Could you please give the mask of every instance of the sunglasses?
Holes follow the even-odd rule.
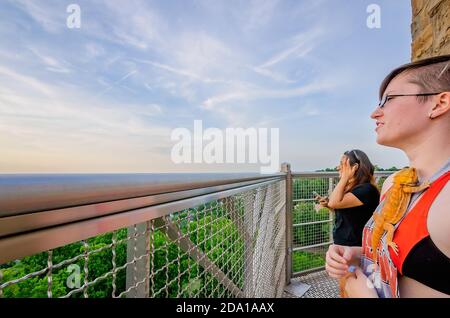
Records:
[[[355,157],[358,162],[358,163],[362,163],[361,162],[360,158],[355,150],[350,150],[352,151],[346,151],[344,154],[348,156],[350,154],[351,154]]]

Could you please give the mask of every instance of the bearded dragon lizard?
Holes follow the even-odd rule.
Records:
[[[373,215],[374,222],[371,245],[372,243],[372,255],[374,263],[377,264],[377,248],[382,237],[387,230],[386,242],[398,256],[398,248],[395,242],[393,242],[393,238],[395,230],[395,224],[400,221],[408,206],[412,193],[422,191],[430,186],[429,181],[419,186],[416,170],[415,168],[405,168],[398,172],[394,177],[392,186],[387,193],[385,203],[379,215],[376,211]]]
[[[352,276],[355,276],[356,278],[355,270],[355,266],[349,266],[347,274],[339,280],[340,297],[343,298],[348,298],[348,296],[345,290],[345,286],[348,278]]]
[[[372,245],[372,256],[375,265],[378,261],[377,256],[377,248],[382,237],[387,230],[386,242],[393,250],[398,255],[398,248],[395,242],[393,242],[393,238],[395,230],[395,224],[400,221],[408,206],[412,193],[418,192],[427,188],[431,185],[427,182],[421,185],[418,185],[418,178],[415,168],[405,168],[395,174],[393,181],[393,184],[387,193],[385,203],[380,213],[374,212],[373,216],[374,222],[371,245]],[[347,297],[345,290],[345,285],[348,277],[356,275],[349,268],[349,272],[339,280],[340,289],[340,293],[343,298]]]

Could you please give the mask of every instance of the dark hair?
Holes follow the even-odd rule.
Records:
[[[353,165],[358,164],[358,168],[355,173],[352,179],[350,179],[345,189],[345,192],[348,192],[356,186],[360,184],[366,183],[370,183],[377,187],[375,182],[374,173],[375,167],[370,161],[367,155],[362,151],[358,149],[355,149],[344,152],[344,155],[349,158],[350,166],[355,166]]]
[[[450,91],[450,55],[445,55],[437,56],[420,60],[400,66],[389,73],[380,85],[379,95],[380,101],[384,93],[390,82],[398,75],[402,73],[409,73],[410,75],[409,82],[419,85],[423,89],[425,93],[435,93],[447,91]],[[418,96],[419,101],[424,102],[431,96]]]

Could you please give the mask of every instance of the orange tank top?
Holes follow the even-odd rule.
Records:
[[[363,237],[361,263],[361,267],[366,275],[372,282],[380,297],[399,297],[398,282],[398,274],[402,274],[403,265],[408,255],[417,243],[429,235],[427,224],[427,220],[428,212],[434,200],[442,189],[450,179],[450,172],[447,167],[443,174],[433,181],[431,185],[418,200],[417,204],[408,212],[396,226],[393,241],[397,244],[399,251],[398,255],[385,243],[385,234],[381,241],[379,255],[379,266],[375,266],[372,260],[372,253],[371,242],[374,222],[372,217],[368,222],[363,231]],[[385,194],[383,195],[375,212],[376,214],[380,212],[384,203]]]

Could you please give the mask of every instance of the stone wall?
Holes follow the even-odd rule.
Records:
[[[450,0],[411,0],[412,6],[412,22],[411,26],[412,40],[412,61],[432,56],[447,54],[450,54]]]

